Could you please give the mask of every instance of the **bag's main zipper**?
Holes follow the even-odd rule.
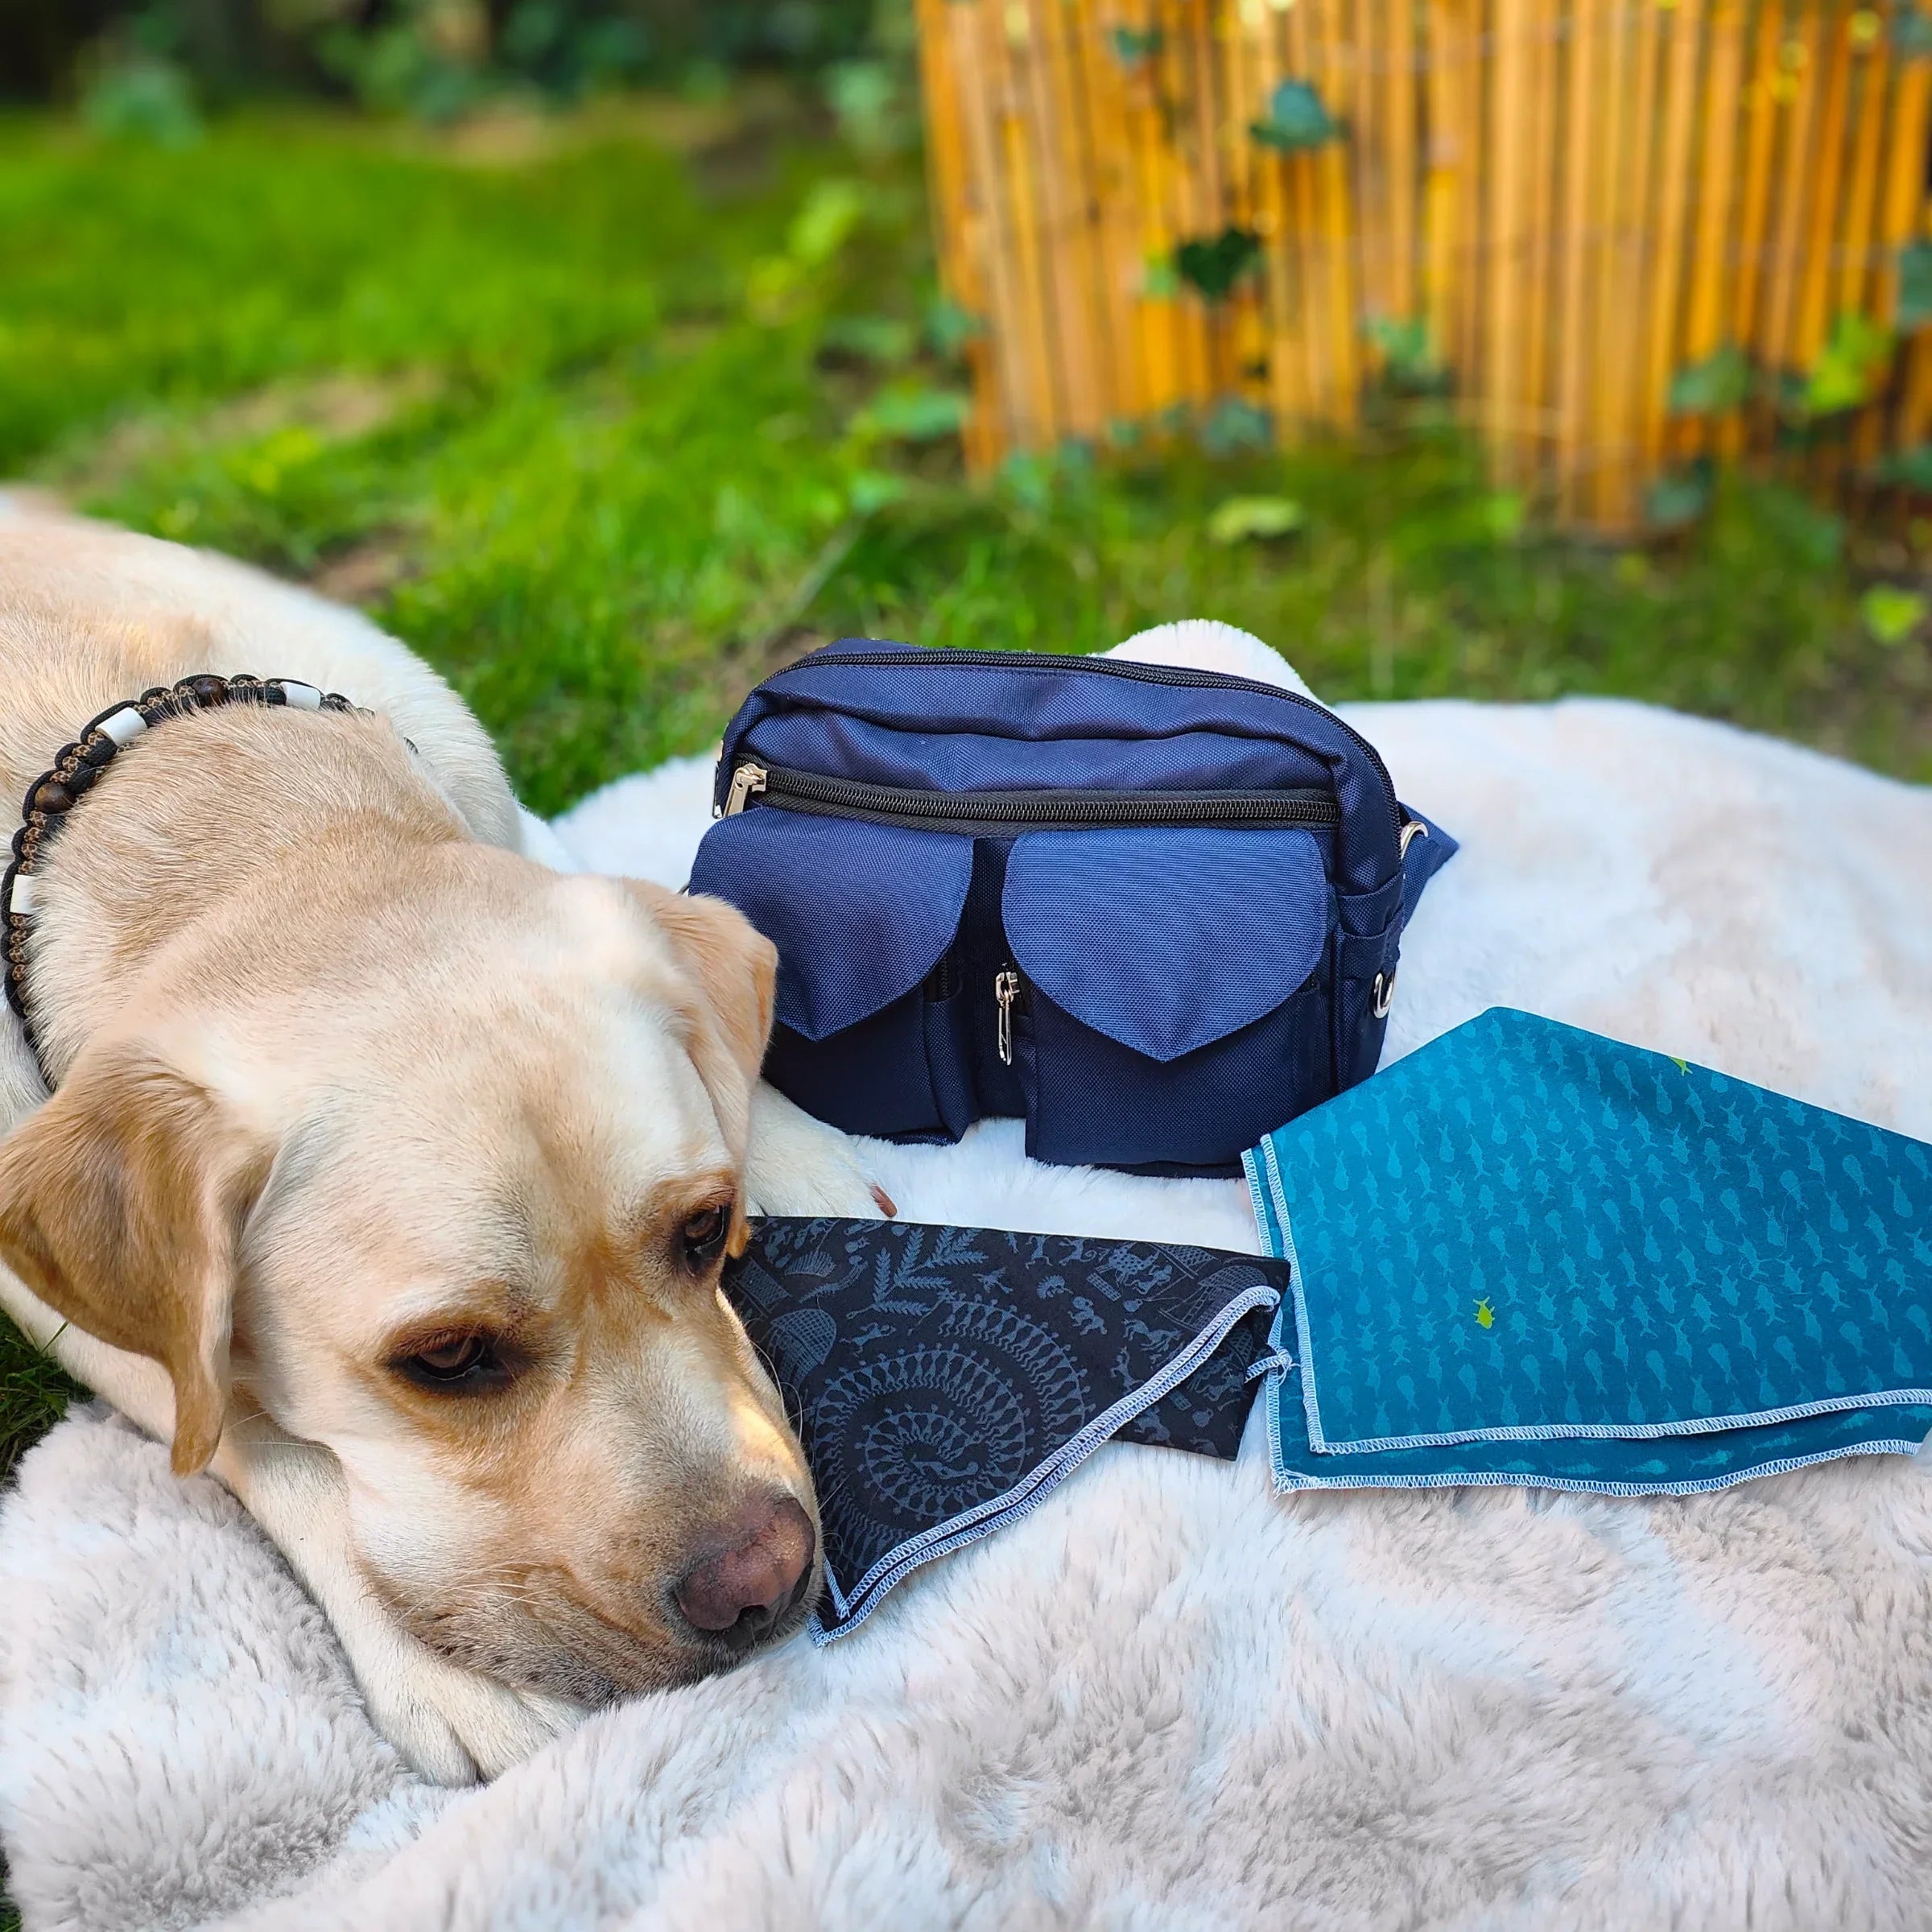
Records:
[[[746,758],[733,767],[721,816],[737,815],[755,799],[795,810],[934,830],[1008,835],[1036,830],[1117,827],[1262,828],[1334,826],[1340,822],[1340,805],[1331,795],[1315,790],[1125,791],[1075,788],[952,793],[891,786],[789,771]]]
[[[877,666],[946,663],[1037,671],[1071,671],[1179,687],[1236,689],[1286,701],[1315,712],[1332,722],[1363,751],[1381,779],[1395,831],[1399,840],[1404,823],[1391,777],[1378,751],[1371,742],[1316,700],[1275,684],[1228,674],[1080,655],[1051,653],[1016,653],[898,646],[867,651],[841,651],[829,646],[788,668],[827,663]]]

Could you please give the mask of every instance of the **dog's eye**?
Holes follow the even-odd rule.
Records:
[[[728,1203],[706,1208],[687,1220],[680,1233],[684,1260],[693,1268],[708,1265],[722,1250],[731,1224],[731,1208]]]
[[[419,1385],[440,1390],[473,1393],[500,1387],[509,1380],[510,1369],[497,1343],[487,1335],[471,1334],[448,1339],[397,1360],[392,1366]]]

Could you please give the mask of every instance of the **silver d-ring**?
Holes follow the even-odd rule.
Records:
[[[1386,1018],[1390,1009],[1396,975],[1392,972],[1385,975],[1378,971],[1372,984],[1372,1010],[1374,1017],[1379,1019]]]
[[[1410,819],[1404,824],[1400,836],[1398,857],[1405,857],[1410,845],[1418,836],[1427,837],[1429,834],[1427,825],[1420,819]]]

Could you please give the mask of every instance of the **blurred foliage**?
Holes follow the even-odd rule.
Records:
[[[0,0],[0,93],[19,101],[80,100],[101,126],[178,141],[203,107],[265,93],[347,94],[367,108],[446,121],[512,94],[567,105],[611,87],[649,81],[716,97],[733,72],[760,67],[824,73],[840,117],[890,142],[904,138],[907,105],[890,62],[877,56],[907,34],[901,0]]]

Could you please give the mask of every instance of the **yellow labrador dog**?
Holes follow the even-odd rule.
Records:
[[[228,561],[9,502],[0,513],[0,775],[16,797],[61,759],[72,775],[22,819],[41,828],[6,920],[25,1018],[0,1013],[0,1304],[72,1373],[165,1440],[180,1474],[212,1468],[277,1542],[339,1631],[378,1724],[424,1773],[448,1782],[493,1773],[589,1706],[712,1671],[799,1627],[820,1577],[811,1480],[775,1393],[717,1286],[749,1212],[874,1214],[876,1197],[844,1142],[758,1081],[773,1001],[774,954],[733,909],[638,883],[556,874],[522,853],[519,813],[485,734],[434,672],[357,616]],[[197,673],[217,675],[175,702],[142,696]],[[284,684],[232,700],[222,679],[251,676]]]

